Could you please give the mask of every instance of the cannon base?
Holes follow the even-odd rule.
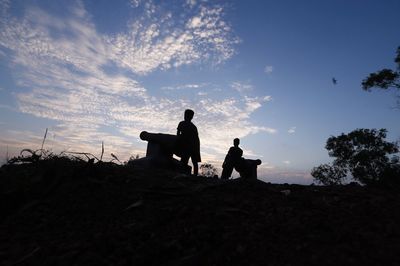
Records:
[[[228,166],[226,166],[223,170],[221,177],[223,179],[228,179],[231,175],[234,168],[239,174],[243,178],[257,180],[257,166],[261,164],[261,160],[257,160],[247,159],[242,158],[236,165]]]
[[[160,168],[162,169],[176,171],[180,173],[189,174],[191,173],[191,167],[187,165],[184,165],[179,161],[172,157],[175,152],[177,137],[176,135],[165,134],[159,133],[149,133],[144,131],[139,135],[142,140],[148,141],[146,153],[146,157],[134,160],[133,164],[135,167],[148,169],[155,168]]]
[[[132,162],[133,166],[138,168],[147,169],[162,169],[175,171],[181,173],[190,175],[192,168],[192,167],[188,165],[184,165],[178,160],[174,158],[152,157],[143,157],[145,158],[136,159]]]

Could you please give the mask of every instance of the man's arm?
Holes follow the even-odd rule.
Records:
[[[181,130],[181,123],[182,123],[181,121],[178,125],[177,130],[177,136],[181,135],[182,131]]]
[[[228,151],[226,155],[223,163],[223,168],[230,160],[231,155],[232,151],[232,148],[234,147],[231,147]]]

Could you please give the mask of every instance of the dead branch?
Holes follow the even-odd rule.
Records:
[[[100,160],[101,162],[103,157],[104,151],[104,143],[102,140],[102,150],[100,158]]]
[[[43,151],[43,147],[47,136],[48,128],[46,128],[45,134],[42,142],[41,149],[39,150]]]

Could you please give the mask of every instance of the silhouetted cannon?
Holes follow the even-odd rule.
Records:
[[[143,130],[140,134],[140,139],[141,139],[148,142],[146,154],[146,157],[163,156],[172,157],[176,148],[177,135],[176,137],[176,135],[157,133],[149,133]]]
[[[241,177],[251,179],[257,179],[257,166],[261,164],[262,163],[261,160],[257,159],[258,160],[246,159],[242,158],[240,162],[235,168],[236,171],[238,171]]]
[[[159,168],[164,168],[173,170],[177,170],[182,172],[190,174],[191,170],[191,166],[184,166],[177,160],[173,158],[174,153],[179,157],[176,151],[177,136],[175,135],[159,133],[150,133],[143,130],[140,134],[140,139],[148,142],[147,147],[146,153],[146,157],[135,160],[134,164],[141,167],[150,168],[154,167]]]

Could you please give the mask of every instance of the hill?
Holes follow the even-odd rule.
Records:
[[[62,158],[26,164],[2,166],[0,170],[1,215],[0,230],[0,265],[331,265],[398,265],[400,261],[400,196],[398,192],[352,185],[332,187],[273,184],[239,179],[224,181],[202,177],[184,176],[170,171],[138,169],[130,165],[121,166],[111,163],[98,163],[94,164]]]

